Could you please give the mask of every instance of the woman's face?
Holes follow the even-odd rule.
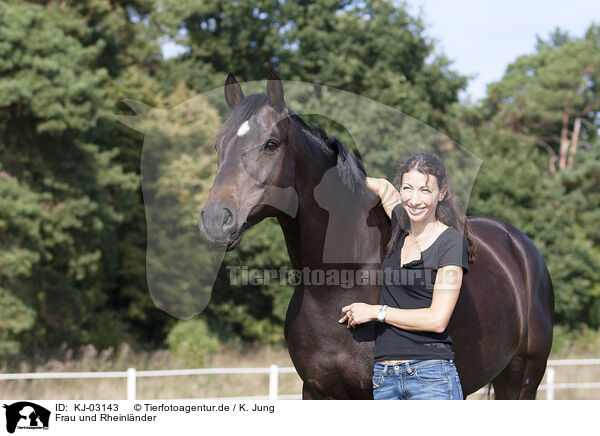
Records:
[[[426,222],[435,221],[435,214],[438,202],[442,200],[447,192],[445,188],[442,192],[439,188],[436,176],[424,174],[415,169],[413,169],[403,175],[400,189],[401,201],[404,208],[412,222]]]

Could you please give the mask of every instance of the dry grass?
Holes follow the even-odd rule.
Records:
[[[239,375],[214,375],[137,378],[137,398],[142,399],[203,398],[268,395],[268,375],[255,374]],[[58,372],[123,371],[130,367],[140,370],[179,369],[185,367],[165,350],[143,353],[134,353],[129,346],[123,345],[117,350],[109,349],[98,353],[93,346],[82,347],[76,359],[72,350],[64,350],[62,360],[53,360],[34,368],[23,361],[17,372]],[[71,399],[75,400],[92,399],[126,399],[126,379],[75,379],[71,380],[42,380],[0,381],[0,396],[4,399]],[[206,367],[267,367],[272,363],[286,368],[293,366],[286,348],[258,347],[245,348],[236,343],[221,346],[219,354],[208,357]],[[553,351],[549,359],[600,358],[600,332],[584,328],[576,332],[569,332],[556,328]],[[600,367],[580,366],[581,367],[556,367],[556,383],[583,382],[600,382]],[[600,399],[600,389],[570,389],[555,391],[555,399]],[[302,384],[296,373],[279,375],[279,394],[300,394]],[[546,391],[539,391],[537,399],[546,400]],[[470,395],[467,399],[485,399],[486,395]],[[0,368],[0,372],[10,372],[5,368]]]
[[[137,378],[137,399],[211,398],[264,395],[268,394],[268,374],[178,376]],[[116,351],[109,349],[99,353],[92,345],[81,348],[79,358],[73,359],[72,351],[66,351],[62,361],[54,360],[34,368],[23,362],[18,372],[78,372],[101,371],[124,371],[129,367],[135,367],[138,371],[145,370],[183,369],[183,365],[172,358],[171,354],[165,350],[135,354],[128,345],[123,345]],[[79,400],[90,399],[109,400],[126,399],[126,381],[123,377],[115,379],[81,379],[0,381],[0,396],[4,399],[62,399]],[[220,368],[235,367],[267,367],[272,364],[288,367],[293,366],[286,349],[266,347],[243,348],[236,344],[231,344],[222,347],[220,354],[208,357],[206,367]],[[297,394],[301,392],[301,382],[297,374],[279,374],[279,393],[283,395],[288,394]]]
[[[600,367],[594,367],[582,366],[578,367],[572,366],[567,367],[555,367],[556,370],[555,383],[600,383]],[[554,400],[596,400],[600,399],[600,389],[596,388],[590,389],[556,389],[554,392]],[[468,396],[467,399],[472,400],[483,400],[487,399],[487,393],[485,394],[473,394]],[[547,400],[547,390],[538,390],[536,400]],[[546,375],[542,380],[541,385],[546,384]]]
[[[600,358],[600,332],[586,327],[582,327],[574,331],[569,331],[559,325],[554,328],[554,338],[552,350],[549,360],[570,359],[591,359]],[[556,366],[555,383],[600,383],[600,366]],[[600,388],[572,389],[556,389],[554,395],[555,400],[600,400]],[[536,398],[544,401],[547,397],[546,390],[539,390]],[[485,399],[486,395],[476,395],[472,394],[467,399]],[[541,385],[547,384],[547,373],[542,380]]]

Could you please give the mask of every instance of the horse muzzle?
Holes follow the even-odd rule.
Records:
[[[201,210],[199,218],[199,229],[206,239],[209,244],[214,248],[225,248],[229,251],[235,248],[239,243],[241,238],[242,228],[238,228],[237,224],[236,215],[231,208],[222,202],[215,202],[206,206]]]

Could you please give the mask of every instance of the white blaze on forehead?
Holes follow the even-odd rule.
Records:
[[[241,136],[240,137],[246,134],[249,130],[249,121],[245,121],[239,128],[237,132],[237,136]]]

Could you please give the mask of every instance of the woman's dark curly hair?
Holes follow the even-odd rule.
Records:
[[[468,263],[473,263],[476,258],[476,251],[475,238],[469,223],[465,215],[458,206],[459,201],[449,184],[445,166],[442,161],[437,155],[425,152],[419,152],[408,158],[405,162],[401,163],[393,183],[396,189],[400,191],[403,175],[411,170],[415,169],[427,176],[432,175],[436,177],[439,189],[447,188],[446,196],[437,204],[436,214],[436,218],[443,223],[455,229],[467,238],[469,252]],[[400,237],[402,229],[410,229],[410,220],[404,208],[400,207],[399,223],[391,237],[386,250],[386,256],[389,256]]]

